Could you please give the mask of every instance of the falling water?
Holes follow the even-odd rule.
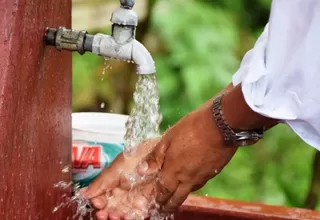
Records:
[[[126,124],[126,133],[124,139],[125,140],[124,155],[129,158],[136,148],[138,144],[145,140],[158,137],[160,136],[160,132],[159,128],[162,120],[162,115],[160,111],[160,103],[159,105],[160,98],[159,89],[157,81],[155,74],[151,74],[149,75],[139,75],[138,82],[137,80],[135,91],[133,96],[135,105],[131,111],[130,115]],[[158,204],[155,201],[156,194],[152,194],[149,198],[149,205],[148,215],[151,220],[166,220],[173,219],[174,216],[171,214],[167,214],[159,212],[160,208]],[[129,197],[134,197],[139,192],[134,192],[136,188],[132,188],[128,195],[133,194]],[[144,219],[133,212],[129,212],[131,216],[137,219]]]
[[[129,156],[138,144],[145,140],[152,138],[158,137],[160,134],[159,128],[162,118],[160,111],[159,99],[160,99],[158,86],[157,81],[155,74],[148,75],[139,75],[138,82],[137,80],[135,91],[133,96],[135,105],[131,111],[130,115],[126,124],[126,133],[124,138],[125,142],[125,146],[124,151],[125,156]]]
[[[152,138],[159,137],[160,135],[159,127],[162,120],[162,116],[160,110],[160,106],[159,102],[160,98],[157,80],[155,74],[148,75],[139,75],[136,84],[135,92],[133,96],[134,100],[134,105],[126,124],[126,133],[124,139],[125,140],[124,155],[128,158],[138,145],[138,144],[145,140]],[[58,206],[54,208],[53,212],[56,212],[60,208],[76,205],[77,210],[73,218],[77,218],[81,220],[86,216],[90,215],[93,220],[92,213],[94,210],[89,201],[81,196],[79,185],[71,183],[59,182],[54,187],[65,189],[71,188],[73,191],[73,196],[69,197],[65,195],[63,197],[63,202]],[[159,207],[155,202],[155,194],[149,204],[154,207],[148,213],[151,219],[152,220],[157,220],[172,219],[173,215],[164,215],[159,212]],[[107,65],[107,58],[106,60],[103,75],[104,75],[107,68],[111,69],[109,65]],[[64,168],[62,172],[64,173],[69,172],[69,168]],[[137,216],[136,220],[142,217]]]

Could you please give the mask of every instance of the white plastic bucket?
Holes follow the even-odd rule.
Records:
[[[125,124],[129,116],[109,113],[72,113],[72,137],[73,141],[72,150],[72,155],[73,165],[72,176],[74,181],[80,183],[81,186],[86,186],[106,167],[110,165],[110,164],[123,149],[125,130]]]

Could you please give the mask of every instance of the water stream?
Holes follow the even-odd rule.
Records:
[[[159,128],[162,118],[160,110],[159,100],[160,98],[157,80],[155,74],[148,75],[139,75],[133,97],[134,101],[134,106],[126,124],[126,133],[124,139],[125,140],[124,155],[128,158],[139,143],[147,139],[158,137],[160,134]],[[79,185],[73,183],[59,182],[54,187],[65,189],[72,188],[73,192],[73,196],[69,197],[65,195],[63,197],[63,202],[52,210],[55,212],[61,208],[76,205],[77,210],[73,218],[81,220],[86,216],[90,215],[93,220],[92,213],[94,210],[91,206],[89,201],[81,196],[79,191],[80,189]],[[162,220],[171,218],[171,216],[159,214],[157,204],[150,204],[156,207],[149,211],[149,215],[152,220]],[[109,64],[105,61],[105,67],[103,71],[103,76],[107,68],[111,69]],[[69,172],[69,168],[64,168],[63,173]],[[138,215],[136,219],[142,219]],[[154,201],[154,197],[150,199]]]
[[[159,137],[160,133],[159,128],[162,118],[160,111],[159,98],[160,100],[159,90],[157,80],[155,74],[149,75],[139,75],[138,82],[137,80],[135,91],[133,96],[134,100],[134,106],[131,112],[128,120],[126,124],[125,145],[124,152],[125,156],[129,156],[138,144],[147,139]]]

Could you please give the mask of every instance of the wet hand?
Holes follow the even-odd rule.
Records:
[[[230,160],[238,148],[231,146],[226,146],[219,131],[216,126],[212,117],[211,102],[208,102],[199,109],[189,114],[182,119],[174,126],[164,134],[160,141],[149,155],[147,159],[148,170],[145,169],[146,163],[138,169],[140,175],[157,175],[156,182],[156,201],[161,206],[161,210],[168,213],[176,211],[179,206],[183,203],[188,196],[190,192],[197,190],[203,186],[207,181],[218,174]]]
[[[137,172],[138,165],[140,170],[147,169],[147,167],[143,167],[142,163],[150,153],[159,141],[159,139],[155,139],[153,140],[149,140],[140,144],[130,157],[126,157],[122,154],[119,155],[110,166],[103,170],[102,172],[88,187],[81,190],[83,196],[91,200],[92,205],[99,210],[96,214],[99,220],[112,219],[120,219],[126,216],[126,219],[130,219],[134,214],[141,216],[146,216],[146,207],[147,199],[152,189],[152,184],[147,185],[142,189],[139,188],[133,189],[133,184],[146,183],[156,176],[148,175],[150,179],[142,178]]]

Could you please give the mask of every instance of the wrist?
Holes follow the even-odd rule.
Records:
[[[246,102],[241,89],[241,85],[238,85],[230,90],[224,94],[222,101],[222,108],[224,115],[224,117],[229,126],[235,130],[242,131],[251,130],[261,128],[268,128],[273,126],[278,123],[276,119],[268,118],[255,112],[250,108]]]

